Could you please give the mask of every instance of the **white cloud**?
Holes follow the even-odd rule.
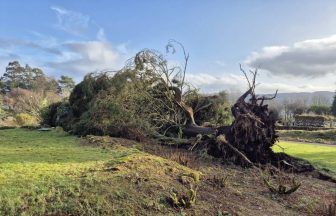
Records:
[[[197,88],[200,88],[201,91],[207,93],[212,93],[217,92],[223,90],[229,90],[227,89],[237,90],[244,89],[244,77],[238,75],[232,74],[226,74],[222,76],[214,76],[208,73],[204,73],[194,74],[188,73],[190,74],[186,74],[186,81],[190,83]]]
[[[104,29],[103,28],[99,28],[98,32],[97,33],[97,39],[100,41],[107,41]]]
[[[297,80],[289,80],[285,78],[272,79],[264,74],[260,74],[257,78],[257,83],[256,92],[259,94],[271,94],[278,90],[279,90],[279,93],[296,92],[302,92],[325,91],[333,91],[335,86],[333,84],[336,76],[329,75],[325,78],[319,78],[314,80],[310,82],[305,79],[302,80],[301,85],[299,85]],[[237,91],[241,92],[246,90],[248,86],[247,82],[244,76],[230,73],[226,73],[220,76],[214,76],[208,73],[200,73],[198,74],[187,74],[186,77],[187,82],[190,82],[191,84],[205,93],[213,93],[218,92],[224,90],[233,91],[233,92]]]
[[[264,47],[260,52],[254,52],[247,58],[246,63],[250,66],[266,70],[275,75],[286,75],[306,77],[319,77],[324,76],[327,74],[336,74],[336,35],[334,35],[329,37],[318,39],[307,40],[295,43],[290,46],[274,46]]]
[[[116,49],[114,49],[110,43],[101,41],[84,41],[82,42],[68,42],[63,45],[64,49],[62,56],[55,61],[47,63],[47,66],[56,70],[62,70],[60,71],[75,73],[72,75],[78,76],[82,76],[86,74],[86,73],[103,70],[115,70],[120,68],[124,60],[124,56],[119,53]]]
[[[80,35],[84,33],[88,28],[89,23],[90,21],[90,17],[86,15],[81,14],[81,13],[69,10],[56,6],[52,6],[51,9],[54,10],[57,16],[58,22],[56,26],[57,26],[57,28],[61,29],[71,34],[78,35]]]

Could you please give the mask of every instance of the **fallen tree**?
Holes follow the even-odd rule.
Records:
[[[53,108],[57,117],[49,117],[48,119],[57,119],[68,131],[83,136],[88,134],[118,136],[137,140],[154,139],[157,143],[184,147],[194,151],[204,150],[209,154],[243,166],[255,166],[270,163],[288,170],[299,172],[310,172],[314,170],[313,166],[306,161],[297,159],[282,153],[276,153],[272,152],[272,146],[276,144],[278,137],[275,130],[276,117],[272,113],[265,102],[274,99],[277,95],[277,90],[272,97],[260,96],[255,94],[257,70],[246,72],[240,67],[241,71],[244,75],[248,84],[248,90],[242,94],[231,108],[233,119],[231,125],[211,126],[202,126],[211,116],[207,119],[197,119],[197,113],[211,110],[216,102],[208,97],[209,100],[202,100],[200,95],[195,88],[185,81],[186,73],[189,57],[182,44],[176,41],[170,41],[167,46],[167,52],[175,53],[177,47],[181,49],[183,54],[183,64],[178,66],[170,66],[164,55],[152,50],[145,49],[136,54],[134,58],[130,60],[123,69],[110,75],[106,73],[95,75],[89,74],[82,82],[76,86],[70,96],[69,104],[65,105],[66,109]],[[58,114],[57,110],[62,110],[62,115]],[[55,126],[58,122],[52,122],[51,125]],[[64,110],[70,114],[65,115]]]

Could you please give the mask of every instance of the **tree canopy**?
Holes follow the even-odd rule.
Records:
[[[75,82],[74,81],[71,77],[63,75],[62,74],[59,80],[58,79],[59,89],[62,94],[67,96],[71,94],[70,93],[75,86]]]
[[[32,68],[27,64],[23,68],[18,61],[12,61],[14,62],[9,62],[8,66],[6,68],[5,72],[1,78],[0,79],[3,88],[4,88],[8,91],[15,88],[31,89],[36,88],[37,84],[36,82],[38,82],[40,78],[45,76],[42,70],[38,68]]]
[[[332,115],[336,116],[336,92],[335,94],[331,108],[331,111]]]
[[[27,64],[23,66],[17,61],[11,61],[6,68],[4,73],[0,78],[1,101],[0,106],[0,115],[4,115],[4,113],[13,117],[30,115],[31,120],[32,119],[40,120],[44,108],[50,104],[59,101],[68,94],[68,96],[75,84],[71,77],[65,76],[61,76],[59,80],[46,76],[42,69],[36,67],[32,67]]]

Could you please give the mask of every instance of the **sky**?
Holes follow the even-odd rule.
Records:
[[[86,73],[104,70],[118,70],[137,52],[145,48],[155,49],[165,54],[165,45],[172,39],[181,42],[190,55],[186,79],[203,92],[211,93],[223,90],[234,91],[244,91],[247,87],[247,83],[239,68],[240,63],[246,71],[258,68],[258,93],[272,93],[277,89],[281,92],[335,91],[336,87],[336,1],[294,0],[272,1],[244,0],[227,1],[223,0],[202,1],[198,0],[84,0],[61,0],[57,1],[45,0],[24,1],[16,0],[0,0],[0,75],[4,72],[9,61],[18,60],[22,64],[42,68],[47,75],[57,78],[61,75],[71,76],[79,83]],[[183,59],[178,50],[176,56],[167,58],[176,59]]]

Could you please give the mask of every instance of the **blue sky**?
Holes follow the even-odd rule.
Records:
[[[80,1],[34,1],[0,0],[0,67],[3,72],[9,61],[18,60],[22,63],[40,67],[49,75],[57,78],[61,74],[71,75],[79,82],[86,73],[97,70],[110,69],[115,70],[121,68],[127,59],[143,48],[152,48],[164,52],[166,43],[171,39],[181,41],[190,54],[190,59],[187,79],[204,92],[213,92],[226,89],[231,91],[244,90],[246,86],[238,65],[242,63],[245,68],[260,67],[259,83],[259,91],[265,93],[273,92],[276,88],[281,92],[297,92],[327,90],[332,91],[336,89],[336,1],[297,1],[293,0],[281,1],[223,1],[174,0],[166,1],[153,0],[135,1],[92,0]]]

